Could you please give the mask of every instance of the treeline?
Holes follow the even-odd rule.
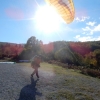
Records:
[[[15,56],[19,56],[19,54],[23,51],[24,47],[24,45],[20,44],[8,43],[4,42],[0,42],[0,59],[10,58],[14,58]]]
[[[20,55],[19,55],[18,59],[22,59],[27,60],[31,59],[34,55],[40,55],[44,61],[48,61],[53,60],[64,63],[78,65],[83,65],[81,66],[85,65],[93,67],[98,67],[100,64],[100,41],[83,42],[75,42],[69,41],[71,42],[63,41],[59,41],[53,42],[46,44],[42,44],[44,43],[40,40],[36,39],[37,38],[33,36],[31,37],[30,37],[25,45],[24,49]]]
[[[4,43],[0,43],[0,58],[3,59],[5,57],[13,58],[14,61],[25,60],[29,60],[35,55],[40,55],[43,61],[54,61],[72,65],[83,66],[90,66],[92,68],[99,68],[100,66],[100,41],[83,42],[77,42],[69,41],[71,42],[63,41],[59,41],[53,42],[46,44],[42,44],[44,43],[40,40],[36,39],[37,38],[33,36],[31,37],[30,37],[24,45],[18,44]]]

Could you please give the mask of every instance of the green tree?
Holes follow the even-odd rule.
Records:
[[[84,57],[83,56],[76,52],[74,52],[74,56],[77,58],[78,62],[80,65],[84,65]]]
[[[63,48],[59,50],[55,53],[55,59],[56,59],[62,62],[67,63],[74,63],[75,64],[77,62],[75,57],[73,55],[69,50],[70,49],[65,48]]]
[[[40,40],[36,39],[36,37],[32,36],[27,40],[27,44],[26,42],[24,49],[20,55],[19,54],[19,58],[24,59],[31,59],[34,55],[39,54],[41,54],[42,50],[41,52],[41,46],[40,46],[42,42],[43,41],[38,41]]]

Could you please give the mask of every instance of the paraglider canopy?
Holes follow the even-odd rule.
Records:
[[[67,24],[71,23],[74,19],[74,14],[75,16],[74,12],[75,14],[74,9],[74,5],[72,0],[45,0],[48,4],[56,8],[57,11]]]

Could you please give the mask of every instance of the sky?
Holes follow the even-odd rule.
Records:
[[[45,0],[0,0],[0,42],[22,43],[26,43],[28,39],[32,36],[35,36],[38,40],[42,40],[44,42],[42,43],[47,43],[55,41],[79,41],[83,42],[86,41],[96,41],[100,40],[100,0],[73,0],[75,11],[75,17],[73,21],[69,24],[66,23],[62,21],[62,19],[58,18],[60,19],[55,18],[57,17],[53,12],[53,10],[50,10],[44,7],[47,6]]]

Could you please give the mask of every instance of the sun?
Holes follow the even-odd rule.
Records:
[[[54,32],[58,30],[59,30],[61,22],[62,22],[62,20],[60,16],[54,8],[50,6],[42,6],[44,7],[39,7],[39,8],[36,13],[35,18],[36,22],[36,26],[39,30],[44,32],[48,34],[49,33]]]

